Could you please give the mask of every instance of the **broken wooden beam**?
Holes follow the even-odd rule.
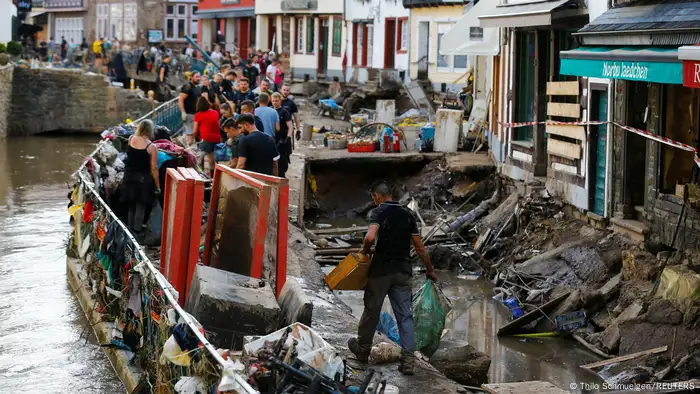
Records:
[[[642,356],[660,353],[664,352],[668,350],[668,346],[667,345],[655,348],[618,357],[593,363],[582,365],[579,367],[587,369],[592,369],[602,367],[611,364],[631,360]]]
[[[518,329],[542,317],[546,317],[547,314],[551,312],[564,300],[569,296],[571,292],[566,292],[566,293],[546,303],[537,309],[530,312],[502,327],[498,330],[497,335],[500,336],[512,334],[514,332]]]
[[[569,392],[560,388],[549,382],[543,381],[528,381],[524,382],[504,383],[498,383],[482,384],[481,388],[487,392],[493,394],[569,394]]]
[[[604,358],[609,359],[613,358],[613,356],[606,353],[596,347],[592,344],[588,342],[579,335],[577,334],[573,334],[572,337],[578,342],[589,350],[596,354],[597,355]]]
[[[308,230],[316,235],[336,235],[349,234],[355,232],[365,232],[368,230],[368,226],[355,226],[357,227],[345,228],[334,228],[322,229]]]

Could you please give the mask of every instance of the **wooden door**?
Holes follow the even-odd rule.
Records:
[[[605,216],[605,197],[607,149],[607,124],[591,126],[594,132],[592,136],[594,138],[591,142],[592,154],[593,159],[591,165],[593,172],[592,176],[593,182],[593,186],[591,195],[592,203],[592,211],[598,215]],[[607,91],[603,90],[592,90],[592,107],[593,112],[591,120],[598,120],[608,122],[607,106],[608,102],[607,97]]]
[[[328,46],[329,20],[326,18],[322,18],[318,21],[320,26],[319,33],[318,60],[318,74],[325,74],[327,70],[328,56]]]
[[[248,54],[250,42],[250,17],[245,17],[240,19],[238,36],[239,56],[242,59],[248,59]]]
[[[396,41],[396,19],[386,19],[385,32],[384,60],[384,69],[394,69],[395,65]]]

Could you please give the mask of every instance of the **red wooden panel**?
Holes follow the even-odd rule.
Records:
[[[188,209],[188,188],[187,180],[177,171],[171,168],[166,171],[163,220],[161,246],[161,261],[160,268],[162,273],[179,293],[178,303],[184,305],[186,288],[185,283],[187,268],[189,241],[189,219],[191,215]]]

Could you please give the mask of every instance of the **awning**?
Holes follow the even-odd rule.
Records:
[[[690,46],[683,46],[678,49],[678,58],[682,60],[693,60],[700,61],[700,45],[694,45]]]
[[[460,20],[442,38],[440,45],[440,55],[476,55],[491,56],[498,55],[499,51],[499,29],[495,28],[480,28],[479,16],[494,12],[497,2],[494,1],[482,0],[466,12]]]
[[[40,11],[36,12],[30,12],[28,15],[29,18],[33,18],[37,17],[46,13],[46,11]]]
[[[199,19],[211,19],[247,17],[254,17],[254,7],[242,7],[240,8],[232,8],[210,9],[203,10],[199,9],[195,14]]]
[[[560,52],[561,63],[560,68],[560,74],[574,76],[629,80],[671,84],[683,84],[682,69],[682,64],[678,57],[678,50],[674,48],[646,47],[585,47],[568,51]]]
[[[482,28],[518,27],[539,26],[546,26],[551,25],[552,20],[551,15],[552,11],[557,8],[568,2],[570,0],[557,0],[555,1],[548,1],[526,4],[504,5],[497,6],[491,13],[479,16],[480,24]],[[497,0],[489,0],[496,4]],[[487,0],[482,0],[482,2],[490,2]]]

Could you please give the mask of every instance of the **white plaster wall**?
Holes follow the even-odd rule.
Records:
[[[320,14],[343,14],[343,8],[344,0],[317,0],[318,7],[314,10],[298,10],[282,11],[281,6],[282,0],[255,0],[255,14]]]
[[[12,17],[17,15],[17,11],[16,7],[11,0],[0,0],[0,43],[6,43],[12,40]]]
[[[296,53],[292,52],[290,63],[293,68],[304,69],[311,69],[316,70],[318,67],[318,61],[317,57],[319,46],[320,19],[312,16],[305,16],[303,20],[303,48],[306,49],[307,29],[307,18],[315,18],[315,31],[316,33],[314,38],[315,42],[313,53]],[[328,59],[327,66],[328,70],[334,70],[338,71],[342,70],[342,62],[343,56],[346,46],[347,29],[341,28],[342,35],[341,40],[341,51],[339,56],[332,54],[332,31],[333,21],[337,18],[344,18],[340,15],[332,15],[328,16],[329,30],[329,36],[327,52]],[[294,28],[290,28],[293,37]],[[333,74],[339,74],[337,72]]]
[[[354,38],[352,34],[353,30],[352,21],[359,19],[365,20],[370,19],[374,19],[373,28],[373,42],[372,61],[369,67],[373,68],[384,69],[385,22],[386,18],[408,18],[410,15],[410,10],[403,7],[402,1],[398,0],[372,0],[368,1],[354,0],[346,0],[345,17],[347,24],[345,35],[347,33],[347,46],[348,64],[351,64],[353,43]],[[406,53],[396,53],[395,58],[395,69],[409,71],[409,55],[407,50]],[[409,30],[409,49],[411,41],[410,20],[408,24]]]
[[[605,12],[608,8],[608,0],[588,0],[588,8],[589,20],[592,21]]]

